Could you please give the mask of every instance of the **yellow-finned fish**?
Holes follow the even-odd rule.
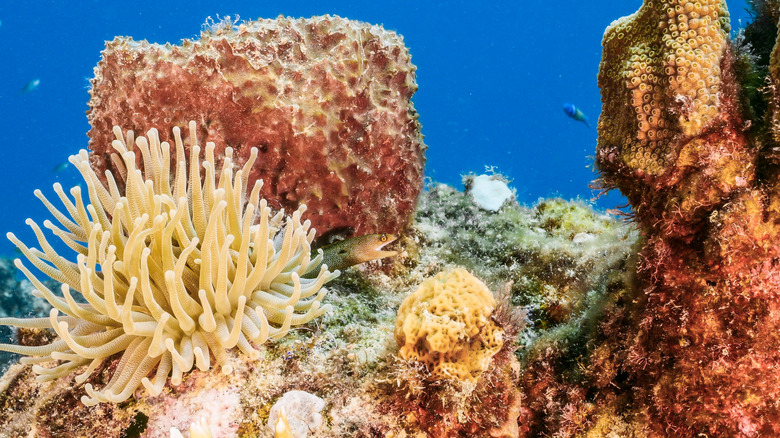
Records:
[[[322,247],[323,255],[322,263],[310,269],[308,273],[303,276],[305,278],[313,278],[317,276],[320,266],[324,264],[331,271],[344,269],[355,265],[369,261],[397,255],[398,251],[383,251],[382,248],[398,238],[391,234],[383,233],[381,234],[371,234],[349,238],[344,240],[332,243]]]

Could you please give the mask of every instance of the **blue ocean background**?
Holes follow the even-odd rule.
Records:
[[[12,231],[31,244],[35,239],[23,221],[30,216],[40,223],[51,216],[32,194],[37,187],[54,200],[52,184],[59,181],[66,189],[82,182],[74,168],[58,169],[70,155],[87,146],[88,124],[86,118],[89,82],[105,41],[121,34],[158,43],[176,43],[185,38],[197,38],[207,17],[273,18],[279,15],[298,17],[331,14],[382,25],[403,35],[416,66],[419,89],[414,98],[428,146],[426,174],[429,179],[462,188],[461,174],[483,173],[488,166],[510,178],[520,203],[533,204],[540,197],[557,196],[589,202],[595,194],[587,185],[596,177],[591,167],[597,138],[595,126],[601,107],[596,78],[600,59],[603,30],[614,20],[638,10],[641,0],[580,1],[562,0],[555,2],[536,0],[482,2],[478,1],[307,1],[285,2],[255,1],[191,1],[179,3],[143,0],[130,2],[64,1],[3,1],[0,5],[0,183],[0,232]],[[734,30],[745,25],[749,18],[744,1],[728,1]],[[592,120],[590,128],[565,116],[561,106],[568,101],[578,106]],[[625,201],[615,192],[593,202],[598,209],[614,208]],[[3,237],[0,241],[0,255],[13,256],[12,245]],[[37,88],[25,94],[20,90],[33,79],[41,80]]]

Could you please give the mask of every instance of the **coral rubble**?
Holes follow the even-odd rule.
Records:
[[[416,90],[415,69],[400,36],[381,27],[333,16],[323,16],[306,19],[275,18],[234,24],[228,20],[206,29],[197,41],[185,40],[178,46],[152,44],[121,36],[108,43],[94,74],[89,107],[91,161],[101,178],[105,169],[117,170],[110,159],[111,127],[117,124],[140,133],[156,127],[166,141],[171,128],[196,120],[199,138],[217,144],[218,168],[226,147],[232,147],[236,164],[241,167],[249,159],[251,148],[259,149],[259,158],[247,175],[250,188],[258,178],[266,181],[261,194],[275,208],[294,210],[301,204],[308,205],[313,226],[321,235],[333,229],[349,227],[358,235],[372,233],[398,233],[409,223],[421,187],[425,148],[411,97]]]

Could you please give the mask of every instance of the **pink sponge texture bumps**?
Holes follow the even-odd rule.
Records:
[[[93,167],[101,174],[113,166],[110,155],[114,124],[141,134],[153,127],[159,127],[161,140],[171,140],[171,129],[195,120],[199,145],[214,141],[217,169],[227,147],[233,148],[233,159],[239,167],[246,161],[252,148],[258,148],[258,159],[249,176],[249,187],[259,178],[265,181],[261,196],[271,202],[273,207],[292,209],[303,203],[307,204],[314,227],[321,233],[348,226],[358,234],[401,231],[409,221],[422,185],[425,147],[411,97],[416,90],[415,69],[401,36],[384,28],[329,15],[304,19],[265,19],[237,25],[227,20],[203,31],[198,41],[185,40],[179,45],[159,45],[120,36],[107,44],[94,75],[88,112]]]

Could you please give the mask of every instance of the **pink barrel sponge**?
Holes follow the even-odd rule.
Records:
[[[197,41],[185,40],[179,45],[159,45],[120,36],[108,43],[95,70],[88,113],[93,166],[101,176],[104,170],[114,168],[110,156],[114,124],[141,134],[153,127],[159,127],[161,140],[172,141],[171,128],[196,121],[198,143],[215,142],[218,169],[226,147],[232,148],[234,162],[241,167],[255,147],[260,153],[249,177],[249,187],[257,178],[265,181],[261,195],[276,208],[294,209],[305,202],[311,220],[318,233],[349,227],[357,234],[401,231],[411,218],[422,183],[425,150],[417,114],[410,99],[416,90],[415,69],[401,36],[377,26],[333,16],[323,16],[306,19],[265,19],[237,24],[227,20],[205,29]]]

